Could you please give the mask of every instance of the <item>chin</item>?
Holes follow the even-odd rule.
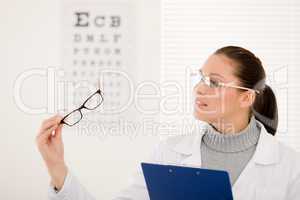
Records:
[[[208,122],[208,119],[206,115],[208,114],[201,113],[196,111],[194,111],[193,115],[195,119],[203,121]]]
[[[195,111],[194,110],[193,115],[195,119],[209,123],[212,123],[217,117],[215,115],[203,112]]]

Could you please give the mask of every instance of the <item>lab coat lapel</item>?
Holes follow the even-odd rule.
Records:
[[[179,143],[175,146],[173,150],[177,152],[186,156],[183,160],[180,161],[180,164],[184,166],[188,166],[201,167],[201,150],[200,152],[201,145],[201,141],[203,136],[205,132],[205,128],[203,129],[201,129],[198,133],[194,133],[190,135],[184,137],[184,139]]]
[[[261,132],[257,147],[255,152],[252,158],[247,165],[233,186],[232,190],[233,190],[234,199],[247,199],[251,200],[260,199],[260,195],[263,190],[264,183],[266,174],[262,173],[262,171],[267,171],[265,172],[271,171],[267,169],[267,168],[276,164],[279,162],[279,155],[278,144],[275,137],[269,134],[261,123],[257,121],[261,128]]]

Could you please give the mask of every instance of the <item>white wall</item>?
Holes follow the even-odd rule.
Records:
[[[45,68],[49,66],[60,66],[60,44],[61,34],[60,30],[61,16],[61,1],[40,1],[36,0],[20,1],[1,1],[1,27],[0,50],[1,54],[0,65],[2,70],[1,85],[1,128],[0,151],[1,159],[0,170],[0,199],[38,199],[46,199],[47,188],[50,180],[43,162],[35,145],[35,137],[41,122],[45,117],[49,117],[52,113],[36,115],[24,113],[15,103],[13,94],[14,82],[23,71],[35,68]],[[64,128],[65,153],[68,165],[81,181],[97,199],[109,199],[113,194],[126,185],[128,177],[141,159],[148,154],[158,139],[154,136],[141,136],[134,138],[124,137],[113,137],[103,140],[93,137],[81,136],[73,133],[77,130]],[[135,7],[135,12],[137,23],[137,50],[136,61],[141,69],[138,73],[138,81],[145,80],[159,81],[160,49],[159,43],[160,33],[160,4],[158,0],[152,1],[131,0]],[[46,77],[36,76],[25,81],[22,88],[23,101],[29,106],[36,107],[44,107],[47,103]]]
[[[298,25],[300,22],[300,3],[296,0],[253,0],[249,1],[233,0],[222,1],[214,0],[205,0],[201,1],[189,0],[163,0],[162,5],[162,63],[161,72],[163,81],[175,81],[186,90],[192,89],[185,86],[186,80],[186,69],[189,67],[195,67],[199,69],[209,55],[219,48],[230,45],[241,46],[255,53],[261,60],[265,69],[267,78],[267,82],[273,89],[275,93],[278,105],[279,115],[279,124],[277,132],[277,137],[282,141],[300,151],[300,134],[299,117],[300,113],[299,104],[300,97],[299,80],[300,70],[299,66],[300,62],[300,51],[299,47],[300,43],[300,29]],[[189,112],[192,105],[188,98],[183,98],[178,102],[170,100],[168,103],[169,107],[178,107],[185,112],[179,112],[169,115],[165,114],[161,115],[161,120],[171,122],[175,124],[181,123],[185,119],[190,119],[191,113]],[[186,93],[189,97],[189,92]]]

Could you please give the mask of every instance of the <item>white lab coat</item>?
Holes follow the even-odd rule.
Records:
[[[269,134],[261,123],[257,121],[261,127],[261,132],[258,144],[255,153],[235,183],[232,188],[233,194],[235,200],[300,200],[300,155],[296,152],[280,142],[273,136]],[[200,147],[204,128],[200,132],[193,134],[181,136],[173,136],[160,142],[156,147],[148,160],[143,160],[143,162],[147,162],[163,164],[170,164],[184,166],[201,167],[201,158]],[[49,187],[49,200],[94,200],[95,198],[82,186],[74,175],[69,171],[65,180],[63,188],[57,193],[55,193],[52,186]],[[131,182],[127,188],[117,194],[113,199],[118,200],[148,200],[149,198],[142,171],[139,165],[136,174],[131,177]],[[99,188],[104,190],[106,188]]]

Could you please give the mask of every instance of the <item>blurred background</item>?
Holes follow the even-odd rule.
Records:
[[[46,199],[50,180],[46,168],[36,147],[35,139],[42,120],[58,113],[64,114],[80,105],[88,95],[97,89],[99,79],[106,103],[96,111],[84,112],[84,119],[75,127],[64,127],[63,135],[67,165],[97,199],[108,199],[128,184],[128,179],[137,166],[151,151],[154,145],[163,138],[176,134],[183,134],[189,131],[194,122],[192,117],[191,86],[187,77],[189,68],[200,68],[205,59],[215,50],[225,45],[237,45],[251,50],[262,60],[267,74],[267,82],[273,89],[277,98],[279,110],[279,124],[277,136],[279,140],[300,151],[300,136],[299,115],[300,85],[298,81],[300,74],[300,2],[295,0],[255,0],[251,1],[229,0],[225,1],[209,0],[147,0],[39,1],[35,0],[1,2],[1,32],[0,45],[2,76],[0,85],[2,93],[1,107],[1,137],[0,144],[1,160],[0,199]],[[124,112],[118,108],[126,107]]]

